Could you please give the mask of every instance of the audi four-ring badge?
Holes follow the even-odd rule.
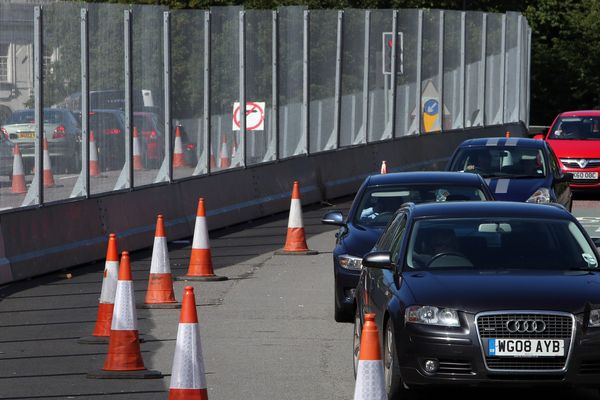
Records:
[[[570,385],[600,387],[600,258],[594,243],[576,219],[563,206],[505,202],[455,202],[451,203],[405,204],[395,213],[373,249],[363,257],[361,273],[356,292],[357,308],[354,333],[354,358],[356,363],[360,352],[360,337],[365,313],[374,312],[380,333],[388,398],[402,398],[401,393],[432,385],[504,386],[511,385]]]

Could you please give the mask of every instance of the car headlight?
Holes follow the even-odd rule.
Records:
[[[460,324],[457,311],[451,309],[434,307],[432,306],[411,306],[406,308],[405,313],[405,323],[417,323],[431,325],[435,325],[453,327],[458,327]],[[600,324],[600,317],[599,322]]]
[[[360,270],[362,267],[362,258],[357,257],[346,254],[338,256],[338,261],[341,267],[346,269],[353,270]]]
[[[540,188],[534,192],[527,200],[526,202],[531,203],[539,203],[543,204],[550,203],[550,193],[548,188]]]
[[[600,327],[600,309],[592,309],[590,312],[588,323],[589,328],[590,327]]]

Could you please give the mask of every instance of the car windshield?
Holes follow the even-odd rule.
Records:
[[[600,140],[600,117],[560,117],[552,128],[548,139],[559,140]]]
[[[134,126],[141,130],[145,132],[154,130],[154,126],[152,118],[148,116],[144,115],[134,115]]]
[[[384,227],[389,221],[396,210],[403,204],[407,202],[419,203],[432,202],[461,201],[479,201],[486,200],[485,194],[481,189],[477,187],[454,185],[414,185],[410,186],[395,186],[375,187],[367,189],[364,193],[361,199],[354,219],[354,223],[365,226],[371,226]]]
[[[561,270],[598,269],[598,261],[595,253],[580,228],[573,221],[535,218],[468,218],[466,219],[425,219],[416,222],[411,234],[406,257],[406,265],[408,269],[443,269],[447,268],[470,269],[485,271],[501,271],[509,269],[530,270]]]
[[[480,147],[470,147],[462,148],[454,159],[450,167],[451,171],[479,173],[483,178],[542,178],[546,176],[546,164],[544,154],[542,149],[527,147],[505,146],[482,146]]]

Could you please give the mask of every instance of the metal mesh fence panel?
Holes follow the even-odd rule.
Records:
[[[441,119],[442,111],[440,106],[441,100],[440,90],[441,86],[440,50],[441,46],[440,39],[440,10],[426,10],[423,14],[423,32],[422,65],[421,96],[421,110],[422,132],[425,133],[437,131],[441,130]]]
[[[88,4],[89,48],[89,106],[90,110],[89,121],[90,135],[93,134],[98,156],[99,165],[101,173],[97,176],[90,177],[90,189],[92,193],[111,192],[115,187],[125,162],[125,133],[124,114],[125,98],[124,63],[124,11],[128,8],[124,6],[109,4]]]
[[[276,130],[272,121],[273,89],[273,56],[272,52],[273,44],[273,15],[271,11],[261,10],[250,10],[246,12],[245,53],[246,60],[245,85],[245,92],[247,105],[246,130],[245,136],[246,144],[246,158],[247,164],[255,164],[274,160],[276,153]]]
[[[397,48],[397,57],[396,66],[397,74],[396,81],[397,85],[396,94],[396,117],[395,136],[401,136],[419,133],[417,118],[417,110],[418,96],[417,85],[419,49],[418,44],[418,28],[419,10],[400,10],[398,20],[398,30],[399,34],[397,39],[400,44]],[[392,50],[388,39],[384,44],[388,50]]]
[[[384,52],[383,45],[385,33],[391,36],[393,21],[393,11],[389,10],[374,10],[371,14],[369,52],[370,56],[369,65],[369,120],[368,141],[375,141],[392,138],[391,125],[392,112],[391,107],[390,84],[390,75],[382,73],[384,65],[383,60]]]
[[[43,52],[44,88],[43,93],[44,115],[44,137],[47,142],[50,165],[44,165],[44,170],[51,171],[54,179],[54,186],[44,188],[44,202],[53,201],[69,198],[81,171],[82,159],[80,116],[81,108],[75,109],[67,108],[66,99],[73,94],[81,93],[81,46],[80,5],[75,3],[55,3],[43,7]],[[16,139],[24,149],[33,146],[33,139]]]
[[[444,112],[443,127],[445,130],[450,129],[458,129],[463,128],[464,112],[464,63],[462,43],[462,13],[454,11],[446,11],[444,18],[444,49],[443,53],[444,65],[443,86],[444,90],[443,97],[443,106]]]
[[[134,5],[132,9],[133,29],[132,43],[133,55],[133,93],[132,100],[133,118],[132,123],[134,156],[133,160],[134,174],[134,186],[140,186],[153,183],[165,156],[165,138],[168,133],[164,132],[163,42],[163,12],[168,9],[164,7]]]
[[[171,30],[171,108],[173,144],[173,178],[177,179],[207,173],[207,154],[205,146],[206,135],[203,129],[204,105],[204,79],[203,75],[204,67],[204,11],[177,10],[172,12],[170,24]],[[181,149],[183,153],[182,163],[178,162],[174,152],[177,145],[176,140],[181,141]]]
[[[212,7],[211,12],[211,141],[213,153],[217,163],[210,169],[215,170],[223,170],[241,166],[240,159],[236,156],[236,162],[232,162],[233,158],[241,148],[240,143],[241,138],[240,131],[233,131],[233,111],[236,103],[239,99],[239,12],[243,9],[240,7]]]
[[[506,16],[507,21],[506,34],[505,87],[504,118],[504,122],[516,122],[518,119],[518,104],[519,68],[520,70],[518,50],[519,51],[519,13],[508,12]]]
[[[337,148],[337,138],[334,129],[335,101],[336,57],[337,29],[337,10],[312,10],[310,14],[309,47],[309,98],[310,153]]]
[[[21,115],[33,113],[34,96],[33,55],[33,5],[21,4],[12,4],[1,1],[0,6],[0,126],[2,127],[0,137],[0,208],[5,209],[19,207],[25,198],[26,187],[15,189],[11,184],[11,176],[13,172],[13,146],[10,141],[18,141],[20,134],[35,135],[35,128],[32,124],[32,120],[22,121]],[[28,185],[33,178],[32,169],[34,164],[33,151],[28,156],[23,158],[25,179]]]
[[[493,125],[502,123],[502,114],[503,110],[502,105],[502,95],[504,88],[502,84],[503,73],[502,56],[502,24],[503,16],[500,14],[487,14],[486,45],[486,68],[485,91],[485,125]]]
[[[341,119],[340,124],[340,146],[348,146],[366,142],[366,115],[363,111],[366,105],[364,89],[365,61],[365,24],[366,10],[349,9],[344,11],[342,45]]]
[[[286,7],[279,9],[279,41],[278,45],[279,57],[278,85],[279,123],[279,154],[281,159],[306,152],[305,139],[303,135],[304,123],[302,108],[303,94],[303,17],[304,7]]]
[[[466,23],[465,86],[465,123],[466,127],[483,126],[483,121],[484,111],[480,106],[483,102],[484,90],[483,81],[484,69],[483,71],[484,64],[482,50],[482,43],[483,13],[475,12],[466,12]]]

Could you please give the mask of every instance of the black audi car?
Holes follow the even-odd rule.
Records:
[[[340,211],[330,211],[321,219],[324,224],[340,226],[333,255],[333,264],[335,285],[334,316],[337,322],[353,322],[355,307],[354,294],[360,272],[360,268],[363,255],[371,250],[395,211],[404,203],[409,202],[419,203],[430,202],[494,200],[488,187],[479,175],[444,172],[403,172],[369,176],[364,181],[355,197],[346,220]]]
[[[357,290],[354,356],[358,357],[361,326],[365,312],[374,312],[380,331],[387,391],[390,400],[403,392],[429,385],[450,384],[478,385],[537,384],[567,384],[600,387],[600,282],[599,257],[595,244],[575,218],[561,205],[539,205],[511,202],[473,202],[461,203],[407,205],[399,210],[371,252],[363,257],[363,268]]]

